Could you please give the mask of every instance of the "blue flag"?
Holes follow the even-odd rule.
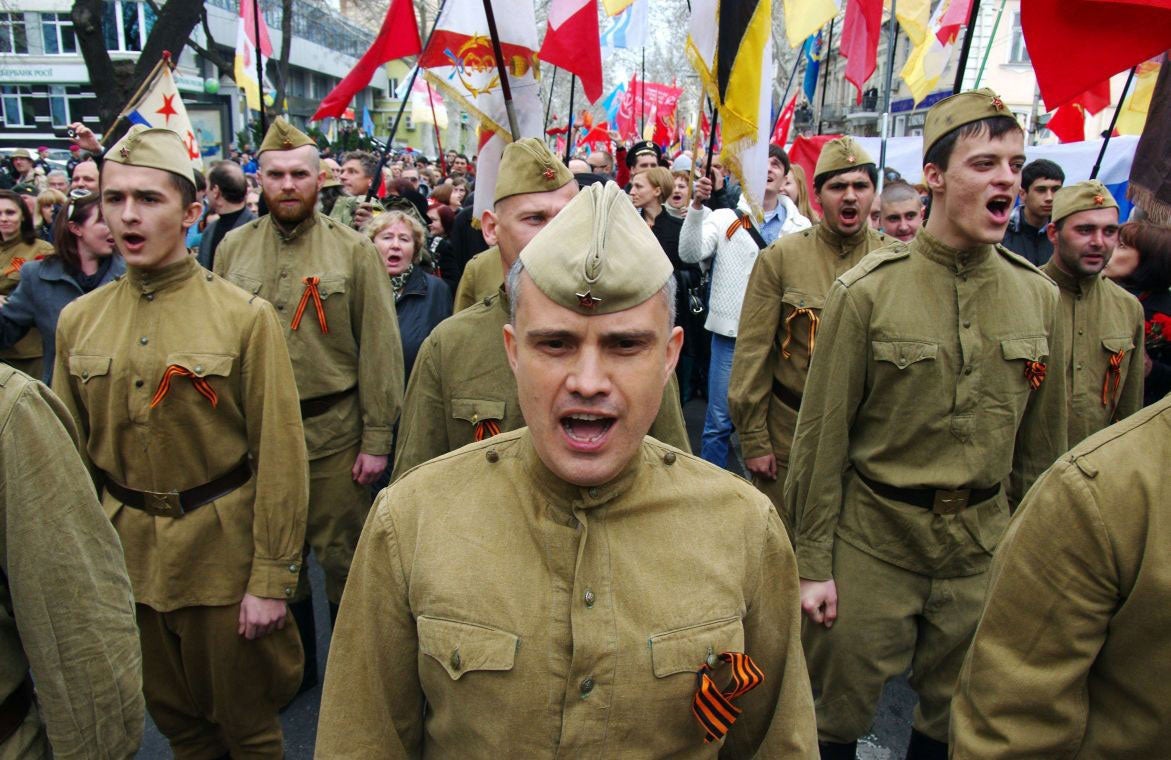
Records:
[[[362,125],[363,130],[367,136],[372,137],[375,131],[375,125],[368,108],[364,106],[363,110]]]
[[[626,91],[626,83],[618,83],[603,99],[601,105],[607,115],[607,119],[611,128],[615,128],[618,116],[619,109]]]
[[[811,35],[804,43],[803,50],[806,60],[806,65],[803,83],[803,91],[807,101],[813,102],[816,91],[821,62],[824,58],[822,35],[820,31],[815,35]]]

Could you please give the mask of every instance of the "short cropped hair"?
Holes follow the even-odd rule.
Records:
[[[1023,190],[1027,191],[1032,184],[1039,179],[1046,179],[1055,180],[1063,184],[1065,183],[1065,174],[1061,167],[1056,163],[1050,160],[1041,158],[1031,161],[1023,167],[1021,180]]]

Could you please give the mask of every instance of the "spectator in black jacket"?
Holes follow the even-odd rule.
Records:
[[[1146,323],[1145,347],[1146,353],[1144,405],[1149,405],[1161,399],[1171,391],[1171,279],[1171,228],[1146,222],[1130,222],[1120,227],[1118,244],[1105,270],[1106,276],[1116,281],[1139,299],[1143,306]]]
[[[1013,212],[1002,245],[1027,259],[1038,267],[1049,261],[1053,253],[1053,247],[1048,238],[1046,230],[1050,220],[1054,195],[1063,185],[1065,178],[1063,170],[1055,162],[1045,159],[1037,159],[1025,165],[1022,171],[1022,186],[1020,192],[1020,203]]]

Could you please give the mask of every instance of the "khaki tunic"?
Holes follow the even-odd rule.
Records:
[[[461,311],[495,294],[504,282],[503,264],[497,247],[493,246],[474,256],[465,266],[454,298],[453,313]]]
[[[509,317],[509,301],[501,288],[495,295],[440,323],[421,345],[409,383],[396,445],[394,478],[399,478],[412,467],[473,442],[477,427],[486,420],[496,420],[502,433],[525,426],[519,403],[517,386],[503,343],[503,328]],[[664,392],[660,409],[648,435],[685,451],[690,450],[676,383],[673,372]]]
[[[793,556],[787,537],[769,502],[743,481],[648,437],[626,469],[608,485],[576,487],[554,477],[537,457],[526,428],[463,449],[417,469],[381,494],[368,522],[345,595],[328,665],[316,751],[320,757],[686,757],[817,757],[812,701],[800,644],[799,596]],[[735,701],[742,713],[722,744],[704,744],[702,730],[690,711],[697,671],[709,653],[746,651],[765,673],[764,683]],[[717,682],[724,689],[727,671],[718,671]]]
[[[131,590],[118,537],[102,511],[82,460],[76,453],[75,428],[68,411],[44,386],[8,368],[0,368],[0,555],[4,576],[0,587],[0,701],[13,692],[30,670],[36,684],[39,712],[56,758],[129,757],[137,751],[143,731],[142,665]],[[0,755],[7,755],[22,740],[29,757],[34,734],[23,727],[0,748]]]
[[[1057,286],[1022,258],[1001,247],[990,245],[964,251],[950,249],[922,229],[913,241],[873,253],[836,281],[828,296],[818,340],[834,350],[816,353],[807,383],[785,490],[786,508],[795,516],[797,553],[801,578],[828,580],[835,536],[876,558],[921,575],[943,578],[983,573],[1007,523],[1010,503],[1017,503],[1030,484],[1067,448],[1065,373],[1050,370],[1035,391],[1026,377],[1026,362],[1051,363],[1062,355]],[[877,495],[857,475],[897,488],[934,489],[986,488],[1007,482],[1009,491],[949,517]]]
[[[1077,278],[1065,272],[1051,260],[1040,268],[1059,285],[1062,328],[1066,336],[1067,356],[1063,359],[1069,400],[1069,422],[1068,441],[1071,446],[1119,420],[1131,415],[1143,407],[1145,326],[1142,306],[1134,296],[1101,275],[1085,278]],[[1116,373],[1111,371],[1111,358],[1121,353],[1122,357]]]
[[[285,599],[293,594],[300,566],[307,510],[308,472],[296,392],[286,348],[270,304],[246,294],[203,269],[192,256],[155,273],[132,268],[120,280],[72,302],[62,312],[58,328],[54,387],[78,422],[83,448],[100,484],[108,479],[133,490],[155,492],[184,491],[226,475],[246,457],[251,460],[253,478],[227,495],[178,518],[160,517],[126,506],[107,492],[102,504],[122,539],[136,601],[162,613],[188,606],[218,606],[238,603],[246,592],[259,597]],[[174,377],[166,397],[152,410],[151,402],[168,366],[179,365],[210,385],[218,398],[214,408],[189,377]]]
[[[53,254],[53,246],[40,238],[27,245],[19,237],[0,245],[0,296],[9,296],[20,283],[20,269],[23,264]],[[0,361],[9,360],[26,360],[42,358],[43,352],[43,344],[39,330],[31,328],[25,336],[9,349],[0,350]]]
[[[884,234],[866,228],[846,239],[830,230],[824,223],[778,239],[758,255],[744,297],[729,384],[729,407],[745,459],[775,454],[781,469],[788,463],[798,412],[773,394],[773,382],[780,383],[799,399],[803,393],[811,355],[810,334],[815,320],[820,320],[826,294],[835,278],[854,266],[868,253],[891,242]],[[789,358],[784,358],[780,349],[787,339]]]
[[[1171,653],[1167,632],[1171,627],[1171,526],[1166,507],[1171,481],[1171,399],[1165,399],[1081,443],[1040,478],[1015,515],[992,566],[992,580],[980,624],[961,673],[953,705],[952,736],[955,758],[1166,758],[1171,744]]]
[[[286,235],[268,215],[229,232],[217,250],[214,271],[250,293],[257,294],[274,305],[286,339],[301,400],[313,399],[357,388],[355,392],[324,413],[306,420],[304,427],[309,458],[318,459],[360,443],[362,453],[385,456],[391,451],[392,431],[401,404],[404,382],[401,343],[391,285],[376,250],[368,239],[326,217],[317,214]],[[323,332],[311,297],[296,331],[290,326],[306,289],[303,279],[310,276],[321,278],[318,287],[329,333]]]

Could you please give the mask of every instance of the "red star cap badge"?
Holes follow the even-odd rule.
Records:
[[[130,151],[128,147],[124,145],[119,152],[123,159],[129,159]]]
[[[551,167],[546,167],[542,173],[545,180],[550,181],[554,180],[555,176],[555,170]]]
[[[847,161],[850,163],[855,163],[856,161],[856,156],[853,154],[848,154],[847,157]]]
[[[994,96],[992,99],[991,104],[996,110],[1005,110],[1005,105],[1002,99],[998,96]]]
[[[600,301],[602,300],[593,296],[592,295],[591,291],[587,289],[584,293],[575,293],[580,307],[589,310],[593,310]]]
[[[1100,194],[1094,196],[1093,201],[1094,205],[1103,205],[1105,202],[1105,198]]]

